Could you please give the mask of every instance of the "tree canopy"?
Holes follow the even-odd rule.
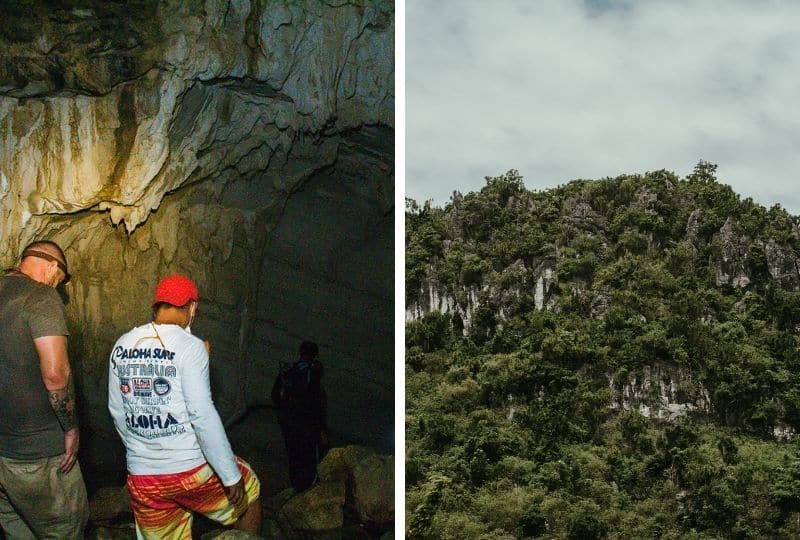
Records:
[[[455,195],[444,207],[408,200],[406,210],[406,302],[417,317],[406,325],[406,441],[407,535],[412,538],[800,538],[800,447],[794,434],[800,427],[800,355],[796,336],[800,323],[800,221],[778,206],[766,209],[718,181],[714,164],[702,162],[685,179],[665,170],[596,180],[576,180],[547,191],[528,190],[517,170],[487,180],[481,191]],[[686,405],[681,415],[666,409]]]

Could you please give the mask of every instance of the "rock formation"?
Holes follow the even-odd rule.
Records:
[[[319,483],[307,491],[290,498],[280,506],[277,517],[284,531],[290,534],[303,532],[308,533],[327,531],[341,528],[349,523],[372,524],[387,531],[394,520],[393,481],[394,457],[380,455],[364,447],[349,446],[331,449],[320,465],[319,472]]]
[[[64,246],[74,278],[66,290],[71,350],[84,415],[94,432],[113,434],[105,405],[106,359],[113,341],[124,331],[149,319],[149,300],[158,277],[173,272],[186,273],[198,281],[202,301],[193,332],[212,341],[212,389],[224,420],[233,420],[249,406],[264,401],[280,362],[291,362],[301,339],[317,340],[326,369],[331,430],[344,440],[381,446],[390,445],[393,419],[393,223],[394,7],[391,1],[140,0],[135,2],[87,2],[78,7],[3,4],[0,46],[0,264],[13,266],[23,246],[34,239],[51,238]]]
[[[700,382],[693,381],[691,371],[658,363],[651,365],[644,365],[639,372],[625,373],[623,377],[616,377],[612,374],[608,374],[609,386],[613,399],[611,408],[623,410],[636,410],[644,416],[673,421],[693,411],[710,412],[711,401],[707,391]]]
[[[455,192],[450,204],[441,209],[422,208],[418,215],[430,213],[435,235],[426,238],[429,257],[423,260],[424,270],[415,281],[407,282],[406,322],[444,320],[451,335],[481,341],[517,324],[517,330],[504,337],[512,349],[526,338],[519,321],[538,311],[547,310],[557,313],[566,308],[595,320],[604,320],[614,308],[622,305],[620,290],[634,297],[640,293],[622,281],[611,287],[612,276],[624,271],[624,263],[612,268],[613,261],[633,260],[640,267],[653,260],[664,276],[696,279],[722,294],[730,294],[739,314],[746,319],[748,302],[772,302],[761,297],[771,294],[792,299],[800,288],[799,220],[777,207],[768,210],[740,197],[713,178],[682,180],[660,171],[637,177],[575,182],[541,193],[521,191],[507,201],[494,190],[508,177],[487,178],[487,188],[465,195]],[[692,411],[718,414],[727,404],[714,404],[713,393],[679,355],[666,361],[653,347],[637,358],[635,369],[604,373],[615,410],[638,410],[642,415],[672,421]],[[705,325],[721,322],[708,306],[696,318]],[[634,326],[646,327],[649,319],[640,313],[628,313]],[[779,422],[770,431],[780,439],[794,434]],[[466,224],[489,222],[491,226],[466,232]],[[665,306],[669,291],[655,301]],[[558,224],[544,235],[549,223]],[[406,219],[414,219],[413,205]],[[517,250],[513,257],[507,257],[507,251]],[[771,324],[781,317],[772,315]]]

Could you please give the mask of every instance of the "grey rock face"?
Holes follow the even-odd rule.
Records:
[[[746,237],[737,233],[735,221],[729,217],[725,222],[716,238],[720,246],[717,264],[716,283],[717,287],[728,283],[735,287],[745,287],[750,283],[750,279],[747,275],[745,266],[748,250],[752,242]]]
[[[569,212],[569,220],[575,222],[581,222],[590,220],[596,217],[596,214],[588,203],[578,198],[571,197],[564,203]]]
[[[798,257],[792,250],[779,246],[774,240],[770,240],[764,247],[764,251],[770,276],[783,284],[796,287],[800,281],[800,266],[798,266]]]
[[[447,285],[441,283],[435,272],[431,269],[420,293],[418,301],[411,301],[406,307],[406,322],[417,320],[432,312],[455,315],[463,322],[463,333],[467,336],[472,326],[472,317],[480,302],[488,299],[497,305],[498,314],[502,320],[510,315],[511,304],[523,294],[527,292],[533,295],[536,310],[552,308],[551,295],[556,279],[554,270],[555,264],[554,260],[547,259],[539,262],[531,270],[519,259],[500,272],[494,278],[479,285],[460,286],[454,294]]]
[[[570,197],[563,203],[568,213],[563,219],[566,222],[583,229],[594,231],[601,231],[605,225],[605,219],[594,210],[589,203],[585,201],[582,197]]]
[[[700,209],[695,209],[690,215],[687,221],[686,230],[686,235],[688,239],[692,241],[696,240],[698,235],[699,229],[699,222],[702,212]]]
[[[643,366],[640,372],[626,374],[623,378],[608,374],[609,386],[614,397],[613,407],[622,410],[638,410],[643,416],[673,421],[692,411],[710,412],[711,404],[707,390],[700,384],[693,380],[688,370],[659,363]]]
[[[654,204],[658,201],[658,195],[645,186],[641,186],[634,195],[635,199],[634,206],[644,209],[648,211],[655,212],[652,208]]]

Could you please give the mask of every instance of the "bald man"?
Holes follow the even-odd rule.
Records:
[[[74,539],[82,538],[88,515],[87,494],[77,458],[79,434],[75,403],[75,396],[67,350],[67,328],[64,307],[56,288],[70,279],[66,258],[59,245],[49,241],[36,241],[24,249],[18,266],[5,272],[0,279],[0,369],[3,375],[0,379],[0,520],[7,539],[45,538]]]

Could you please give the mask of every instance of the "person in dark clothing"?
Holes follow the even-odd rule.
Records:
[[[318,360],[318,347],[316,343],[305,341],[300,345],[298,361],[278,375],[272,389],[272,400],[278,411],[278,417],[288,456],[290,482],[294,490],[299,493],[311,487],[317,479],[317,467],[323,450],[328,444],[326,421],[326,395],[321,383],[323,372],[322,364]]]
[[[0,278],[0,367],[3,375],[0,379],[0,522],[6,538],[43,538],[82,539],[89,512],[86,490],[77,457],[80,439],[74,386],[68,351],[68,329],[64,306],[56,288],[70,279],[65,255],[61,247],[52,241],[42,240],[31,243],[23,250],[19,265],[6,271]]]

